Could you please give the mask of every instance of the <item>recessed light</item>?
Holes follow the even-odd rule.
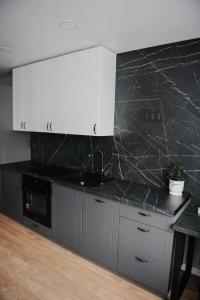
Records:
[[[78,23],[72,20],[66,20],[59,22],[59,27],[63,30],[69,31],[73,30],[77,30],[78,28]]]
[[[11,53],[11,49],[7,47],[3,46],[0,46],[0,53]]]

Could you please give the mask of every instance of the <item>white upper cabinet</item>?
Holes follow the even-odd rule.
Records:
[[[116,55],[102,47],[95,47],[87,50],[69,54],[69,133],[73,134],[92,135],[113,135],[114,123],[115,88],[116,60]]]
[[[13,127],[15,130],[32,131],[33,129],[32,108],[33,102],[34,80],[33,75],[32,65],[29,65],[29,66],[18,68],[14,70],[13,75]]]
[[[14,130],[23,130],[41,132],[89,135],[113,135],[114,127],[115,82],[116,70],[116,55],[103,47],[97,47],[77,52],[25,66],[17,68],[13,70],[13,126]]]
[[[41,132],[66,133],[68,129],[68,118],[66,117],[68,112],[68,68],[67,64],[68,58],[65,56],[43,61],[35,64],[34,65],[35,82],[36,82],[34,94],[33,114],[34,124],[32,131]]]
[[[98,120],[98,100],[97,96],[98,82],[98,54],[96,48],[86,51],[73,53],[69,55],[69,120],[69,131],[71,134],[92,135],[96,132],[94,127]]]

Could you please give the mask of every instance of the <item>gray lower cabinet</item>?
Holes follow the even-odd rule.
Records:
[[[117,265],[117,257],[118,237],[119,215],[119,203],[109,200],[85,194],[83,201],[83,253],[90,258],[103,265],[116,271]]]
[[[20,222],[22,221],[22,197],[21,178],[21,174],[6,170],[1,170],[1,194],[2,208],[2,212],[8,216]]]
[[[172,225],[174,221],[174,218],[163,214],[145,210],[143,209],[128,205],[121,205],[120,212],[120,216],[121,216],[125,218],[130,219],[152,226],[156,227],[163,230],[172,232]]]
[[[119,223],[119,203],[97,197],[65,187],[54,184],[53,189],[53,235],[53,239],[64,246],[71,248],[79,252],[101,264],[112,269],[116,270],[117,266],[118,229]]]
[[[151,227],[149,224],[150,212],[144,211],[140,219],[137,213],[137,208],[130,208],[136,212],[128,216],[132,219],[120,217],[119,232],[118,259],[118,264],[117,271],[143,284],[148,287],[153,289],[166,296],[168,292],[169,284],[171,263],[173,244],[173,232],[157,228],[157,218],[155,218],[156,221],[151,220]],[[164,216],[158,214],[158,218],[164,218]],[[136,220],[132,220],[136,214]],[[147,219],[146,224],[142,222]],[[147,217],[143,214],[148,214],[148,219]],[[121,209],[121,215],[124,210]]]
[[[53,226],[53,239],[64,246],[71,248],[75,250],[80,251],[81,246],[82,230],[82,201],[81,197],[82,193],[72,189],[58,185],[53,185],[53,220],[52,218]]]
[[[23,222],[25,225],[41,233],[66,247],[73,249],[83,254],[89,258],[109,268],[119,272],[166,296],[168,292],[172,254],[173,244],[173,232],[170,225],[173,223],[173,218],[158,213],[154,213],[89,194],[56,184],[52,185],[52,231],[45,228],[41,225],[24,217]],[[22,200],[21,175],[7,170],[2,170],[1,177],[2,197],[2,212],[16,220],[21,221],[22,217]]]
[[[131,278],[152,289],[155,290],[164,295],[167,295],[168,288],[162,286],[165,285],[166,287],[166,281],[167,279],[165,275],[165,270],[163,266],[161,260],[160,262],[156,259],[153,258],[149,255],[141,253],[120,245],[119,248],[119,254],[118,271],[123,274],[130,278]]]
[[[27,216],[23,216],[22,223],[27,227],[28,227],[33,230],[48,238],[48,239],[52,239],[52,230],[49,228],[31,219],[26,217]]]

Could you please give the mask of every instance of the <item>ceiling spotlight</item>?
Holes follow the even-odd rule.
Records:
[[[66,20],[59,22],[59,27],[63,30],[70,31],[79,29],[78,28],[78,23],[74,21],[70,20]]]
[[[11,49],[7,47],[3,46],[0,46],[0,53],[11,53]]]

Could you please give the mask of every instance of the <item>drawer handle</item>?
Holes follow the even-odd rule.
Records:
[[[139,215],[147,217],[151,217],[151,214],[147,214],[142,212],[138,212]]]
[[[142,227],[137,227],[137,228],[139,231],[149,233],[150,231],[151,230],[140,228]]]
[[[105,203],[103,200],[95,199],[96,202],[101,203]]]
[[[51,133],[52,131],[52,122],[50,122],[50,126],[49,126]]]
[[[135,259],[140,262],[143,263],[148,263],[148,261],[144,259],[142,259],[137,256],[135,256]]]

